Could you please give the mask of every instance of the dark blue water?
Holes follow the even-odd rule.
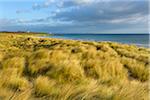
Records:
[[[123,43],[130,44],[134,44],[139,46],[148,47],[149,47],[149,34],[56,34],[52,36],[49,37],[53,38],[57,38],[68,39],[79,40],[94,41],[110,41]]]

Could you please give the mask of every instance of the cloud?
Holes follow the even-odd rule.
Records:
[[[107,2],[93,3],[87,6],[80,6],[80,7],[76,9],[72,9],[69,11],[62,11],[55,14],[54,19],[58,19],[64,21],[73,21],[79,23],[86,23],[87,25],[87,22],[92,24],[100,22],[99,23],[104,23],[106,20],[107,24],[109,21],[110,23],[114,22],[119,23],[119,22],[128,21],[130,23],[131,19],[134,20],[135,20],[140,17],[143,18],[143,17],[148,15],[148,6],[147,2],[139,2],[136,1],[132,2]],[[136,20],[138,21],[136,22],[140,21],[139,22],[143,20]],[[137,16],[138,14],[138,18]],[[147,18],[146,16],[145,18]]]
[[[45,2],[41,3],[34,3],[32,7],[34,10],[38,10],[43,8],[47,8],[51,6],[54,6],[60,8],[65,8],[77,6],[83,5],[87,5],[93,3],[93,2],[97,2],[97,0],[46,0]]]
[[[48,7],[56,1],[54,0],[47,0],[43,3],[34,3],[32,7],[34,10],[38,10],[43,8],[47,8]]]
[[[10,26],[16,23],[16,20],[14,19],[1,18],[0,21],[0,27],[3,26]]]
[[[16,13],[19,14],[26,13],[30,13],[32,11],[28,10],[24,9],[25,10],[17,10]]]
[[[121,23],[128,24],[132,24],[143,23],[147,23],[148,19],[148,16],[145,16],[138,14],[131,16],[127,18],[115,19],[108,21],[108,23],[117,24],[123,24]],[[105,22],[107,22],[106,20]]]
[[[97,0],[73,0],[74,2],[80,5],[89,4],[94,3],[92,2],[97,2]],[[100,1],[101,0],[99,0],[99,1]]]

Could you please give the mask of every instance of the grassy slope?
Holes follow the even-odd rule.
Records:
[[[150,50],[149,49],[137,47],[133,45],[129,45],[116,43],[106,42],[90,42],[69,40],[53,39],[44,38],[40,38],[34,37],[40,35],[30,34],[22,34],[0,33],[0,100],[6,100],[10,99],[15,100],[36,100],[40,99],[45,100],[49,99],[60,100],[148,100],[148,87],[149,65],[150,62],[148,58],[150,54]]]

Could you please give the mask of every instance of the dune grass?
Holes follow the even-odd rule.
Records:
[[[130,45],[117,43],[113,42],[96,42],[68,40],[57,39],[43,38],[39,38],[40,34],[30,34],[24,33],[20,34],[8,33],[0,33],[0,100],[149,100],[148,95],[149,91],[148,86],[149,79],[150,49],[148,48],[138,47],[134,45]]]

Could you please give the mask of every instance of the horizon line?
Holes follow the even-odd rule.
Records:
[[[149,32],[145,33],[147,32],[140,33],[134,32],[127,33],[129,32],[126,33],[122,32],[123,33],[119,32],[111,32],[113,33],[107,32],[98,32],[100,33],[96,32],[92,32],[94,33],[90,32],[89,33],[87,32],[79,32],[81,33],[77,32],[49,32],[35,31],[0,31],[1,34],[1,32],[12,33],[10,32],[15,33],[20,33],[18,32],[23,33],[41,33],[54,34],[150,34]]]

